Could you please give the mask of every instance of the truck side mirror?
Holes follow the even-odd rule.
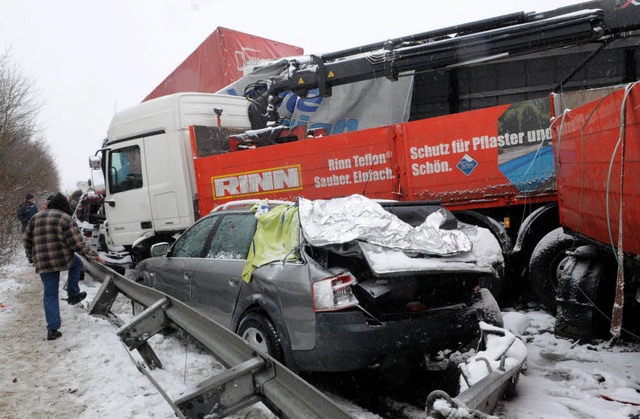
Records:
[[[101,161],[102,161],[101,157],[97,156],[90,156],[89,159],[89,165],[90,169],[95,170],[101,170]]]

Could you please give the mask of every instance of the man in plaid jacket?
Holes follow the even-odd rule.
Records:
[[[69,304],[76,304],[86,298],[86,292],[80,292],[79,282],[82,266],[82,261],[76,253],[101,263],[105,263],[84,241],[80,230],[71,216],[71,209],[65,196],[61,192],[53,196],[46,209],[39,212],[30,219],[25,231],[23,242],[28,260],[33,263],[36,271],[40,276],[44,286],[44,308],[47,325],[47,340],[55,340],[63,334],[59,330],[61,323],[59,304],[59,280],[61,271],[68,269],[67,292]]]

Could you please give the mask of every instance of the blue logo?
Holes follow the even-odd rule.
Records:
[[[474,159],[467,154],[465,154],[459,162],[456,167],[468,176],[470,175],[477,166],[479,164]]]

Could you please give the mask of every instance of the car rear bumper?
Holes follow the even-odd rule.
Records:
[[[364,369],[384,361],[390,357],[401,357],[435,352],[445,349],[458,349],[479,336],[478,322],[486,318],[486,309],[477,304],[460,309],[459,307],[428,312],[410,319],[391,321],[381,324],[367,321],[365,314],[359,309],[340,312],[318,313],[316,317],[316,347],[309,351],[294,351],[294,357],[299,369],[307,371],[346,371]]]

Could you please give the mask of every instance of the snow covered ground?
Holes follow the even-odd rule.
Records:
[[[529,323],[526,336],[530,341],[527,345],[528,357],[527,363],[528,368],[520,378],[516,389],[517,395],[511,400],[499,406],[495,414],[507,418],[631,418],[640,418],[640,344],[620,344],[612,347],[606,342],[595,344],[576,344],[567,340],[555,338],[553,332],[554,318],[545,312],[532,311],[526,313]],[[609,401],[604,398],[611,398],[619,401]]]
[[[0,408],[0,418],[175,418],[172,410],[145,376],[139,372],[129,352],[115,335],[116,328],[106,320],[88,315],[87,306],[101,285],[88,277],[80,286],[89,293],[88,300],[74,307],[61,302],[62,337],[54,341],[47,341],[42,303],[42,284],[24,257],[19,256],[12,265],[0,268]],[[640,418],[640,344],[621,344],[610,347],[607,342],[585,345],[555,338],[553,334],[554,317],[540,311],[524,312],[527,324],[522,324],[528,352],[528,368],[520,378],[516,396],[511,400],[500,404],[494,414],[503,418]],[[185,344],[172,337],[154,336],[152,346],[159,352],[165,369],[153,371],[153,375],[174,399],[191,385],[219,371],[222,367],[212,358],[203,354],[193,344]],[[273,417],[263,405],[248,407],[234,418],[258,418]],[[337,400],[358,419],[380,418],[341,400]],[[415,412],[415,418],[426,418],[425,412]]]

